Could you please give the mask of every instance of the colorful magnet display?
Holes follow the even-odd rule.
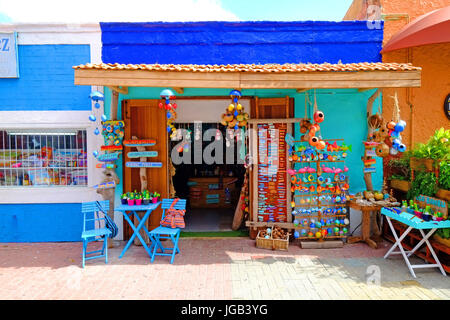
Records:
[[[123,141],[124,135],[124,121],[106,121],[102,122],[102,133],[104,140],[104,145],[107,146],[121,146]]]
[[[159,108],[162,109],[164,108],[166,110],[167,122],[167,130],[169,133],[171,139],[175,138],[177,134],[177,130],[173,124],[173,123],[177,118],[177,114],[175,110],[177,108],[177,104],[173,102],[172,104],[171,101],[175,100],[176,97],[174,93],[169,89],[165,89],[161,91],[160,96],[165,101],[159,103]]]
[[[241,96],[241,92],[238,90],[231,90],[230,95],[232,101],[226,109],[224,114],[222,114],[221,119],[221,124],[231,129],[237,130],[240,127],[244,127],[247,125],[247,121],[249,117],[248,113],[246,113],[244,107],[238,102]]]

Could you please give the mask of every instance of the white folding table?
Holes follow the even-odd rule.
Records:
[[[435,267],[439,268],[442,274],[446,276],[445,271],[430,243],[428,240],[438,228],[450,228],[450,220],[440,221],[426,221],[408,212],[402,212],[400,208],[387,208],[385,207],[381,209],[381,214],[385,215],[394,237],[395,243],[384,256],[385,259],[392,254],[402,254],[410,272],[415,279],[416,277],[414,270],[416,268],[428,268]],[[425,243],[427,246],[435,261],[435,264],[411,264],[408,258],[421,247]],[[409,233],[413,229],[417,229],[422,236],[422,240],[420,240],[414,248],[409,251],[405,251],[401,243],[401,242]],[[391,218],[408,226],[406,230],[398,237],[395,229],[392,223]],[[397,246],[400,251],[393,251]],[[424,229],[429,230],[425,235]]]

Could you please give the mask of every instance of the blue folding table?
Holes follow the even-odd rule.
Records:
[[[408,212],[402,212],[400,208],[387,208],[385,207],[381,209],[381,214],[385,215],[392,232],[395,239],[395,243],[386,254],[384,257],[385,259],[392,254],[402,254],[411,274],[415,279],[416,277],[413,268],[426,268],[435,267],[439,268],[442,274],[446,277],[446,274],[436,254],[428,240],[431,235],[439,228],[450,228],[450,220],[439,221],[426,221]],[[421,247],[425,242],[435,260],[435,264],[419,264],[413,265],[410,263],[408,258]],[[418,229],[423,238],[412,250],[408,251],[404,250],[401,242],[412,229]],[[392,224],[391,219],[396,220],[408,226],[408,228],[398,237],[395,229]],[[394,252],[394,249],[398,246],[400,251]],[[427,234],[424,233],[424,229],[429,229]]]
[[[137,236],[140,241],[145,249],[151,258],[152,255],[152,250],[155,245],[157,245],[152,238],[148,230],[145,226],[145,223],[148,219],[153,211],[159,206],[161,202],[159,202],[146,205],[133,205],[131,206],[122,204],[114,209],[118,211],[122,212],[125,219],[133,230],[134,232],[119,257],[122,258],[125,253],[129,248]],[[150,249],[140,234],[141,228],[145,231],[152,243]],[[131,218],[134,214],[139,223],[138,226],[135,226]],[[145,215],[141,219],[137,213],[137,211],[145,211]]]

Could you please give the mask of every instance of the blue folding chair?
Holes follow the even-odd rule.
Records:
[[[105,200],[105,201],[92,202],[88,202],[82,203],[83,223],[83,231],[81,236],[83,243],[82,263],[82,267],[84,268],[86,259],[87,260],[98,258],[105,257],[105,263],[108,263],[107,250],[107,238],[111,235],[111,231],[106,227],[106,217],[100,217],[99,211],[108,212],[109,208],[109,201]],[[89,242],[98,241],[100,240],[103,239],[103,244],[102,249],[89,252],[87,251],[87,247]],[[94,256],[86,256],[94,253],[100,253],[100,255]],[[100,227],[98,228],[94,227],[97,221]],[[104,222],[103,227],[101,224],[102,219]]]
[[[151,258],[151,262],[153,262],[156,255],[165,256],[171,256],[171,260],[170,263],[173,264],[175,254],[180,252],[178,246],[178,242],[181,230],[180,228],[171,228],[160,226],[151,231],[150,230],[150,235],[155,244],[153,249]],[[163,210],[161,221],[163,220],[165,216],[166,210],[170,208],[174,199],[162,199],[162,203],[161,207]],[[177,203],[174,205],[173,209],[181,210],[185,210],[186,206],[186,199],[179,199]],[[173,244],[173,248],[163,247],[159,239],[170,239]],[[162,252],[157,252],[158,247]],[[171,251],[171,253],[166,253],[166,251]]]

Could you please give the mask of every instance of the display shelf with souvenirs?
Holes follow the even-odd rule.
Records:
[[[86,130],[49,130],[45,132],[42,130],[22,130],[21,132],[17,131],[6,131],[0,132],[0,186],[15,186],[19,187],[34,186],[83,186],[87,185],[87,165],[86,142]]]

